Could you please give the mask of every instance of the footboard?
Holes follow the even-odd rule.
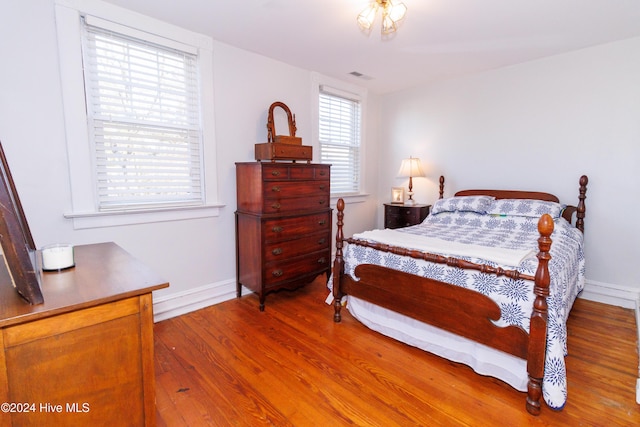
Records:
[[[475,264],[464,260],[397,247],[343,238],[344,201],[340,199],[337,205],[336,256],[333,269],[334,321],[341,322],[341,300],[344,295],[351,295],[475,341],[527,360],[527,369],[529,377],[526,408],[532,414],[539,414],[544,370],[547,327],[547,297],[549,293],[549,251],[551,244],[550,236],[554,226],[550,216],[544,214],[538,223],[539,239],[538,268],[534,277],[522,274],[515,270],[507,270],[482,264]],[[376,249],[466,269],[473,269],[489,274],[502,275],[515,279],[531,280],[535,283],[534,288],[535,300],[530,321],[530,330],[528,334],[524,329],[514,326],[500,327],[493,324],[501,315],[499,306],[487,296],[472,290],[376,265],[363,264],[356,267],[354,273],[358,280],[354,280],[344,273],[343,242],[372,247]]]

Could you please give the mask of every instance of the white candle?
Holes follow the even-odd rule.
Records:
[[[42,266],[43,270],[58,270],[74,266],[74,254],[72,245],[62,244],[54,244],[42,248]]]

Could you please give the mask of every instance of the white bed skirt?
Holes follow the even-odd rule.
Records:
[[[526,360],[522,359],[443,330],[357,298],[349,296],[347,305],[348,309],[353,316],[369,328],[387,336],[455,362],[462,363],[470,367],[478,374],[494,377],[503,381],[519,391],[527,391],[528,376],[526,369]]]

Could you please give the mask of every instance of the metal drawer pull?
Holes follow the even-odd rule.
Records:
[[[279,226],[274,226],[272,229],[273,232],[278,233],[283,231],[283,227]]]
[[[325,200],[320,200],[319,203],[321,205],[325,204]]]
[[[325,171],[326,170],[320,170],[319,172],[320,176],[324,176],[326,174]]]
[[[321,190],[325,190],[326,186],[324,185],[320,185],[319,188]]]
[[[280,192],[281,190],[279,186],[276,186],[272,188],[272,191],[275,192]]]
[[[273,205],[272,203],[272,208],[275,209],[279,209],[281,208],[281,204],[279,203],[274,203]]]
[[[280,269],[272,271],[272,275],[275,277],[281,277],[283,275],[283,271]]]
[[[323,244],[327,241],[326,240],[325,238],[322,238],[318,240],[318,244],[322,245]]]
[[[320,258],[317,261],[318,264],[324,264],[326,262],[326,258],[324,257]]]
[[[272,254],[274,255],[278,255],[282,254],[283,251],[282,248],[276,248],[272,250]]]
[[[278,176],[280,175],[280,171],[278,170],[274,170],[270,173],[274,176]]]
[[[326,220],[324,218],[323,220],[321,220],[317,223],[321,226],[322,226],[326,224]]]

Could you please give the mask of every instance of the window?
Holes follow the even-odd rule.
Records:
[[[319,115],[318,135],[320,150],[320,163],[331,163],[331,194],[357,194],[361,191],[360,172],[361,116],[361,108],[360,101],[355,94],[346,94],[323,85],[319,92]]]
[[[218,215],[217,193],[213,117],[213,42],[211,38],[176,27],[104,2],[81,0],[55,0],[60,67],[73,211],[65,213],[65,217],[74,219],[74,228],[84,228],[214,216]]]
[[[168,41],[162,45],[125,35],[111,29],[109,23],[92,17],[85,17],[84,22],[83,55],[89,130],[95,162],[95,177],[98,210],[135,208],[184,204],[203,204],[201,177],[201,142],[197,72],[196,66],[198,58],[195,52],[187,46],[167,47]]]

